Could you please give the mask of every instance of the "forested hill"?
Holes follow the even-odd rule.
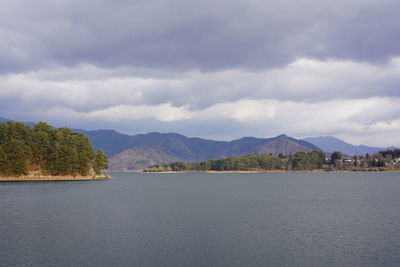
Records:
[[[89,175],[100,174],[101,170],[107,168],[107,158],[100,149],[95,153],[89,139],[83,134],[75,132],[68,128],[60,128],[56,129],[44,122],[40,122],[32,126],[19,122],[0,122],[0,175],[7,176],[18,176],[31,174],[44,175],[80,175],[85,176]]]
[[[281,156],[277,157],[270,154],[252,154],[243,156],[218,159],[212,159],[200,162],[193,163],[175,162],[168,164],[158,164],[145,169],[145,172],[183,171],[255,171],[278,170],[314,170],[321,169],[325,162],[325,153],[318,151],[312,151],[310,152],[298,152],[288,157]]]

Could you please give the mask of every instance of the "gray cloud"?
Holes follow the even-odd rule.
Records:
[[[400,49],[397,44],[399,40],[400,19],[396,12],[400,7],[400,2],[387,0],[317,1],[308,0],[288,1],[245,1],[241,0],[225,1],[186,1],[182,0],[130,1],[56,1],[40,0],[33,2],[18,0],[7,0],[2,3],[0,22],[0,32],[2,37],[0,43],[0,67],[3,72],[23,70],[58,64],[71,66],[82,63],[87,63],[104,67],[126,66],[183,70],[198,69],[207,71],[236,68],[261,69],[284,65],[299,57],[351,59],[365,61],[383,61],[392,56],[399,55]]]
[[[296,0],[267,1],[255,0],[219,0],[189,1],[185,0],[123,1],[38,0],[29,2],[22,0],[3,0],[0,14],[0,116],[20,120],[45,120],[59,126],[66,125],[88,129],[112,128],[129,133],[153,131],[172,131],[195,136],[231,139],[246,135],[264,137],[285,133],[296,136],[331,134],[359,143],[378,145],[400,145],[397,137],[400,130],[399,104],[400,64],[400,17],[396,14],[400,7],[400,2],[393,0],[342,0],[334,1]]]

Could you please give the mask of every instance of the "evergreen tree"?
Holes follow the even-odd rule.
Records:
[[[290,162],[293,169],[298,170],[305,170],[320,169],[325,162],[325,154],[322,152],[317,151],[313,151],[311,152],[300,152],[296,153],[290,158]]]
[[[24,145],[22,141],[14,139],[11,140],[5,144],[1,145],[0,158],[0,173],[4,175],[10,175],[15,176],[28,174],[28,166],[30,155],[30,149],[28,146]]]
[[[102,169],[107,169],[108,167],[108,161],[107,157],[104,153],[102,149],[98,149],[96,153],[95,159],[94,162],[94,170],[96,174],[100,174]]]
[[[32,144],[33,160],[32,164],[37,165],[44,168],[45,160],[47,159],[52,160],[47,156],[50,154],[53,136],[53,128],[45,122],[39,122],[33,127],[32,138]]]
[[[99,150],[96,155],[89,140],[85,135],[73,132],[70,128],[62,128],[56,129],[44,122],[40,122],[33,127],[17,122],[8,122],[6,123],[0,123],[0,174],[5,175],[22,175],[27,174],[31,170],[40,170],[42,174],[59,175],[88,175],[91,169],[95,169],[96,173],[100,173],[102,169],[107,168],[107,159],[103,152]]]
[[[343,156],[341,152],[340,151],[336,151],[332,153],[331,158],[332,163],[336,166],[338,165],[339,161],[343,159]]]

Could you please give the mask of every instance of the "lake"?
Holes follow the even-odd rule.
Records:
[[[398,266],[400,262],[400,173],[358,173],[270,173],[248,174],[184,174],[112,173],[114,179],[101,181],[6,183],[0,183],[0,266],[228,266]]]

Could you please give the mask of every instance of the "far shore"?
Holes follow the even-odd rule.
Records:
[[[113,178],[110,175],[106,174],[101,174],[102,175],[79,176],[81,175],[74,176],[70,175],[60,176],[35,175],[17,176],[0,176],[0,182],[9,182],[40,181],[79,181],[100,180],[104,180]]]
[[[145,171],[143,170],[138,172],[144,173],[155,173],[159,174],[166,173],[234,173],[232,174],[239,173],[237,174],[244,173],[344,173],[365,172],[400,172],[400,170],[345,170],[328,170],[319,169],[315,170],[266,170],[244,171],[205,171],[192,170],[178,171]],[[127,171],[130,172],[136,172],[138,171]]]

